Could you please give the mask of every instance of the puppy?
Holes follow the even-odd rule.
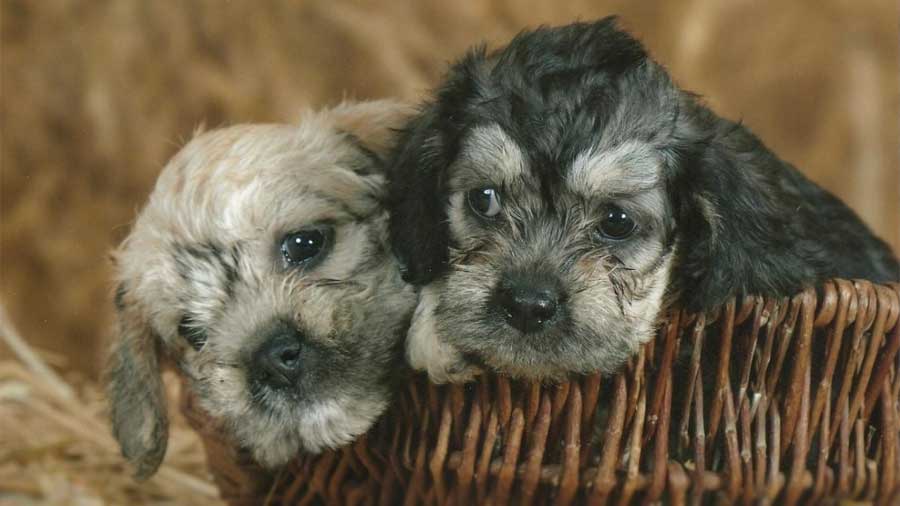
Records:
[[[454,65],[434,97],[406,127],[391,160],[391,237],[408,279],[423,288],[409,334],[408,357],[414,367],[427,370],[434,381],[466,381],[483,366],[523,378],[556,379],[569,373],[614,372],[654,334],[655,321],[668,302],[677,299],[690,310],[706,310],[737,294],[785,295],[829,277],[898,280],[898,263],[887,245],[873,235],[850,209],[772,153],[742,125],[718,117],[689,93],[679,89],[637,40],[617,28],[613,17],[598,21],[523,32],[496,53],[475,50]]]
[[[402,341],[416,299],[413,289],[404,283],[387,243],[388,227],[382,159],[393,131],[408,114],[404,107],[387,101],[345,105],[305,117],[299,125],[244,125],[203,133],[191,141],[169,162],[131,233],[114,255],[119,285],[116,294],[119,336],[110,359],[109,395],[114,433],[139,479],[154,473],[164,456],[167,440],[166,402],[159,366],[168,361],[184,376],[203,408],[219,421],[264,466],[280,465],[301,451],[315,452],[347,443],[370,427],[388,403],[392,375],[402,363]]]

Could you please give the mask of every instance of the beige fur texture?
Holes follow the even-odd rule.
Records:
[[[416,295],[401,281],[396,263],[386,244],[387,217],[382,205],[385,181],[381,159],[392,131],[402,123],[410,109],[392,101],[340,105],[330,110],[305,114],[297,124],[240,125],[198,134],[164,168],[149,201],[115,255],[119,331],[110,360],[110,398],[114,432],[140,478],[152,474],[164,456],[166,441],[166,406],[160,376],[161,363],[171,363],[183,374],[203,407],[226,425],[240,445],[249,449],[258,461],[268,466],[282,464],[299,451],[316,452],[346,444],[368,429],[387,404],[396,372],[402,370],[401,344]],[[258,364],[257,353],[284,329],[299,342],[299,376],[287,386],[273,384]],[[325,246],[306,263],[294,263],[283,249],[286,239],[308,230],[327,231]]]

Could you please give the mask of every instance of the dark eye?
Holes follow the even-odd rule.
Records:
[[[293,232],[288,234],[282,239],[281,250],[283,256],[288,265],[297,266],[304,264],[314,259],[324,250],[327,245],[330,234],[329,230],[317,229],[312,229]]]
[[[478,214],[485,217],[495,217],[501,210],[501,202],[499,192],[493,188],[480,188],[471,190],[467,194],[467,199],[470,207]]]
[[[207,335],[205,329],[201,326],[191,317],[186,315],[180,320],[178,328],[179,335],[187,341],[194,349],[199,351],[207,341]]]
[[[620,208],[615,206],[611,206],[606,211],[604,216],[597,229],[598,232],[601,237],[610,240],[622,240],[633,234],[636,229],[636,225],[633,219],[625,211]]]

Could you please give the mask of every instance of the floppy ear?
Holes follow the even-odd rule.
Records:
[[[375,100],[363,102],[344,102],[333,108],[330,112],[333,116],[338,129],[350,135],[354,141],[383,161],[393,147],[399,131],[412,116],[416,110],[411,105],[392,100]]]
[[[389,161],[389,178],[390,240],[402,267],[404,280],[417,285],[427,284],[444,271],[448,261],[449,233],[444,177],[449,162],[443,139],[437,127],[437,113],[433,105],[409,124],[400,137],[393,156]]]
[[[390,238],[396,255],[401,264],[404,281],[418,285],[426,285],[447,270],[450,236],[447,212],[448,198],[445,180],[448,168],[455,157],[464,128],[470,123],[471,105],[484,96],[484,77],[494,63],[481,45],[470,51],[451,68],[442,86],[437,90],[434,102],[426,104],[418,115],[408,123],[401,133],[388,162],[389,186]]]
[[[702,108],[700,116],[709,126],[704,133],[704,139],[695,145],[694,153],[685,158],[673,189],[672,200],[676,203],[680,238],[678,249],[680,259],[675,273],[682,303],[691,311],[706,310],[722,303],[730,296],[744,294],[787,295],[812,282],[822,267],[822,247],[814,240],[815,234],[803,220],[806,203],[795,186],[799,183],[810,185],[797,171],[777,158],[752,134],[740,125],[721,119]]]
[[[113,433],[120,445],[123,456],[133,465],[135,478],[143,480],[152,475],[158,468],[166,452],[168,433],[168,421],[166,411],[166,402],[159,361],[159,340],[138,308],[130,300],[124,284],[120,284],[116,292],[116,301],[118,336],[109,359],[108,370],[108,394],[110,403]]]

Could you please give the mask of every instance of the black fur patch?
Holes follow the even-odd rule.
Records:
[[[125,303],[124,299],[127,291],[124,282],[121,282],[116,288],[114,298],[114,304],[117,310],[117,311],[121,312],[125,310]]]
[[[178,334],[184,339],[196,350],[200,350],[207,341],[207,332],[195,322],[190,315],[184,315],[180,321],[178,327]]]
[[[196,280],[195,272],[199,269],[214,269],[218,274],[217,278],[221,284],[220,288],[229,299],[233,297],[235,284],[239,281],[237,266],[240,261],[241,251],[239,245],[234,245],[228,248],[211,243],[196,245],[177,245],[173,247],[176,269],[180,276],[187,282],[192,282]]]

